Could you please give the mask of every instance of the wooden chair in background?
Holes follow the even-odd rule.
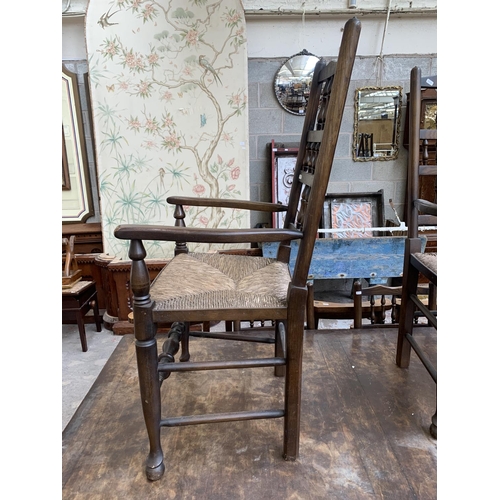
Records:
[[[269,418],[284,418],[284,459],[295,460],[299,452],[302,352],[308,272],[331,170],[361,28],[360,22],[354,18],[346,22],[337,62],[328,64],[320,60],[315,69],[288,207],[271,203],[217,199],[190,198],[171,196],[166,200],[175,205],[176,226],[123,225],[115,229],[116,238],[131,240],[129,254],[132,261],[131,286],[134,296],[134,327],[140,388],[144,415],[150,443],[150,451],[146,461],[146,475],[151,480],[157,480],[163,475],[165,468],[160,438],[160,427]],[[285,391],[283,408],[277,409],[162,418],[160,390],[161,383],[174,372],[186,371],[267,367],[272,366],[280,374],[285,370]],[[274,343],[274,357],[256,359],[189,362],[189,324],[209,321],[250,321],[263,319],[275,320]],[[223,229],[185,227],[183,205],[223,207],[273,212],[286,210],[284,228]],[[268,241],[280,242],[276,258],[214,253],[204,254],[188,253],[186,242],[248,244]],[[151,284],[145,261],[146,253],[142,240],[176,241],[175,256]],[[157,324],[174,323],[158,357],[156,335]],[[300,240],[299,255],[291,278],[289,269],[290,240]],[[227,338],[245,340],[235,332],[229,332]],[[180,363],[174,358],[181,345]],[[203,336],[210,337],[212,332],[203,332]],[[213,332],[218,339],[223,335],[219,332]]]
[[[432,309],[437,301],[433,298],[429,300],[430,308],[419,299],[417,289],[421,275],[428,281],[433,294],[437,288],[437,253],[422,253],[418,232],[421,226],[437,226],[437,204],[429,200],[419,199],[419,179],[425,175],[437,176],[437,145],[435,165],[428,165],[428,145],[430,140],[437,141],[437,129],[422,129],[421,105],[421,69],[415,66],[411,71],[410,88],[410,117],[407,204],[407,214],[408,236],[405,246],[401,307],[401,317],[399,325],[396,362],[399,367],[405,368],[409,367],[411,350],[415,351],[434,381],[437,383],[437,371],[413,335],[415,310],[420,311],[437,331],[437,311]],[[430,432],[433,437],[437,438],[437,409],[430,426]]]
[[[88,348],[85,327],[85,315],[92,309],[97,332],[102,331],[98,305],[96,284],[94,281],[82,280],[82,271],[78,267],[74,249],[76,236],[72,235],[68,238],[63,238],[62,240],[64,263],[64,268],[62,272],[62,321],[76,321],[78,327],[82,351],[86,352]]]
[[[371,328],[382,327],[399,327],[402,290],[402,286],[375,285],[371,286],[363,287],[361,281],[358,280],[353,283],[353,301],[354,315],[353,328],[357,329],[365,327]],[[429,287],[425,285],[419,285],[416,292],[424,304],[429,304],[429,299]],[[415,325],[422,315],[415,311],[414,318]],[[368,318],[371,324],[363,324],[363,318]],[[369,301],[363,301],[363,297],[369,297]],[[388,311],[390,311],[390,323],[387,317]]]

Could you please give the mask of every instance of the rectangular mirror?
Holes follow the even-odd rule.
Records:
[[[402,99],[402,88],[398,86],[389,86],[385,87],[366,87],[355,89],[355,107],[353,146],[353,161],[392,160],[398,158]]]

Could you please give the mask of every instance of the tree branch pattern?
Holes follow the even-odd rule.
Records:
[[[240,0],[175,0],[165,1],[143,0],[91,0],[87,15],[87,40],[99,177],[103,231],[107,253],[127,259],[127,244],[112,236],[115,226],[124,223],[158,223],[173,224],[173,209],[165,201],[169,193],[219,198],[248,197],[246,51],[245,19]],[[186,207],[186,223],[195,226],[218,227],[237,227],[248,224],[248,214],[239,211],[216,208]],[[172,254],[173,245],[148,242],[148,258],[163,258]],[[206,246],[194,245],[191,250],[208,250]]]

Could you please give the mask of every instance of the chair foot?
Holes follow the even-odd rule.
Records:
[[[163,460],[159,465],[153,468],[147,466],[146,469],[146,475],[148,480],[153,481],[159,480],[163,475],[165,471],[165,466],[163,462]]]

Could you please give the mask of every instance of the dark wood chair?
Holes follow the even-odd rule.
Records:
[[[88,348],[85,327],[85,316],[92,308],[97,332],[101,332],[102,328],[98,302],[96,284],[94,281],[87,281],[79,280],[70,287],[62,289],[62,322],[76,320],[78,327],[82,349],[83,352],[87,352]]]
[[[353,328],[357,329],[366,327],[369,328],[399,327],[402,290],[402,286],[392,286],[379,284],[365,287],[363,287],[360,280],[356,280],[353,285],[353,303],[354,315]],[[432,292],[434,290],[425,284],[421,284],[417,288],[416,292],[425,305],[432,303],[433,299]],[[417,323],[422,314],[415,310],[414,317],[414,322]],[[368,318],[371,324],[363,324],[363,318]],[[389,310],[390,312],[390,322],[388,322],[386,317]],[[363,297],[370,298],[363,302]],[[425,324],[419,323],[422,327]]]
[[[75,235],[62,238],[63,255],[62,286],[62,322],[77,322],[82,349],[83,353],[88,350],[85,328],[85,316],[92,308],[94,317],[97,332],[101,332],[101,319],[99,313],[99,308],[97,298],[97,290],[95,281],[86,281],[82,280],[82,271],[78,266],[75,250]]]
[[[363,327],[362,319],[367,317],[370,321],[370,325],[365,325],[371,327],[385,327],[389,325],[386,322],[386,314],[389,309],[391,312],[391,325],[398,323],[399,317],[399,309],[398,298],[402,292],[401,287],[396,286],[376,285],[363,288],[361,281],[358,280],[353,283],[353,299],[354,315],[353,328],[358,329]],[[369,297],[369,301],[363,302],[363,296]]]
[[[288,207],[277,204],[247,201],[191,198],[171,196],[166,200],[175,205],[176,226],[121,225],[113,232],[117,238],[130,240],[131,286],[134,296],[133,315],[140,388],[144,415],[150,443],[150,451],[146,461],[146,475],[151,480],[160,479],[165,469],[160,436],[160,427],[267,418],[284,418],[284,459],[295,460],[299,452],[302,352],[308,272],[331,170],[361,28],[360,21],[354,18],[346,22],[337,62],[327,64],[321,59],[315,69]],[[279,409],[161,418],[160,386],[173,372],[184,371],[248,368],[252,367],[274,367],[279,372],[285,370],[285,390],[283,407]],[[189,324],[210,321],[249,321],[264,319],[275,320],[273,357],[256,359],[188,362]],[[250,229],[196,228],[184,227],[183,204],[194,206],[213,206],[274,212],[286,210],[285,228],[254,228]],[[199,254],[187,252],[187,242],[222,244],[280,242],[276,258],[214,253]],[[145,260],[146,253],[142,240],[176,241],[175,256],[151,284]],[[159,356],[156,337],[157,324],[173,323]],[[298,259],[292,277],[288,266],[291,240],[300,240]],[[203,332],[203,336],[225,337],[222,332]],[[226,334],[229,339],[244,339],[234,331]],[[181,345],[180,363],[174,360]]]
[[[410,91],[409,151],[408,168],[407,213],[408,236],[405,245],[401,308],[401,316],[399,325],[396,358],[396,362],[399,367],[405,368],[409,367],[411,350],[413,349],[437,384],[437,371],[413,335],[414,321],[413,321],[415,310],[420,311],[437,331],[437,310],[432,310],[418,298],[417,288],[422,277],[429,282],[429,287],[437,289],[437,253],[422,252],[419,234],[419,226],[437,226],[437,204],[426,199],[419,199],[419,179],[425,175],[437,175],[437,145],[435,165],[428,165],[428,147],[429,141],[437,141],[437,129],[424,129],[421,114],[421,69],[415,66],[411,72]],[[430,427],[430,432],[433,437],[437,438],[437,409]],[[428,302],[435,304],[434,298]]]
[[[314,288],[312,283],[308,283],[307,324],[307,329],[318,329],[320,319],[343,320],[353,320],[351,327],[356,329],[364,327],[362,321],[364,318],[371,319],[372,326],[379,326],[383,321],[385,317],[385,312],[391,308],[392,301],[387,302],[386,295],[393,295],[393,287],[386,287],[376,286],[377,293],[372,293],[372,287],[362,288],[361,281],[356,279],[352,286],[352,296],[353,300],[342,301],[326,301],[314,299]],[[383,288],[384,297],[374,298],[382,288]],[[363,300],[362,295],[367,295],[371,296],[369,300]]]

